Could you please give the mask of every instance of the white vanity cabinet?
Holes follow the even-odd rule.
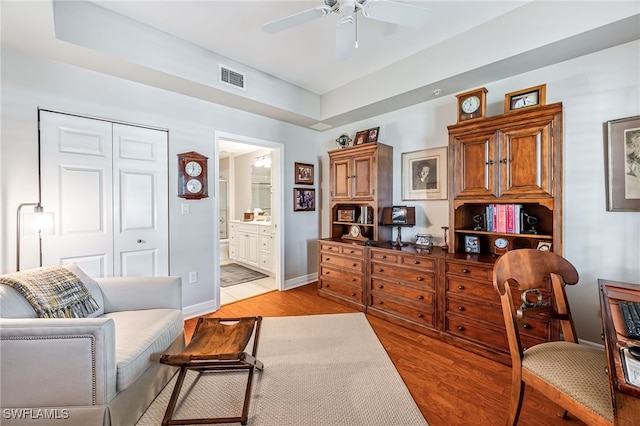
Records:
[[[236,220],[230,221],[229,236],[229,257],[238,263],[261,270],[270,274],[274,274],[273,245],[273,237],[271,223],[257,221],[247,222]]]

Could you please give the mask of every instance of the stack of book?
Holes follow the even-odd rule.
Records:
[[[515,234],[521,233],[522,225],[522,217],[523,215],[522,204],[489,204],[486,208],[485,216],[486,220],[486,231],[493,232]]]

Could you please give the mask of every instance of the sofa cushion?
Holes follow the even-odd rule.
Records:
[[[63,265],[65,268],[77,276],[87,288],[92,295],[99,307],[96,311],[87,316],[91,318],[98,317],[104,314],[104,302],[103,295],[98,283],[94,279],[88,275],[74,263],[73,263]]]
[[[103,315],[104,318],[112,318],[115,323],[117,383],[115,389],[119,392],[129,387],[151,364],[158,362],[159,358],[181,332],[184,326],[182,311],[171,309],[150,309],[148,310],[114,312]]]

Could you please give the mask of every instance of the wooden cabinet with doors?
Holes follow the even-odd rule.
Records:
[[[330,178],[331,238],[338,238],[352,234],[357,234],[359,240],[388,240],[391,236],[391,229],[378,227],[379,214],[382,207],[391,205],[392,201],[393,173],[393,147],[379,143],[368,143],[348,148],[336,150],[329,152],[330,165]]]
[[[562,254],[562,103],[514,111],[502,115],[449,126],[449,157],[450,249],[452,253],[465,252],[466,236],[478,237],[481,253],[494,253],[497,238],[507,243],[507,249],[536,248],[543,243],[551,247],[552,251]],[[490,208],[503,209],[514,205],[521,213],[510,219],[523,225],[518,229],[498,231],[490,226]]]

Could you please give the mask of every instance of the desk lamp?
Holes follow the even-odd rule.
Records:
[[[415,225],[415,207],[400,206],[384,207],[381,214],[382,225],[389,226],[397,226],[398,230],[396,240],[392,244],[393,246],[400,247],[407,245],[402,242],[401,231],[401,226],[406,226],[411,227]]]

